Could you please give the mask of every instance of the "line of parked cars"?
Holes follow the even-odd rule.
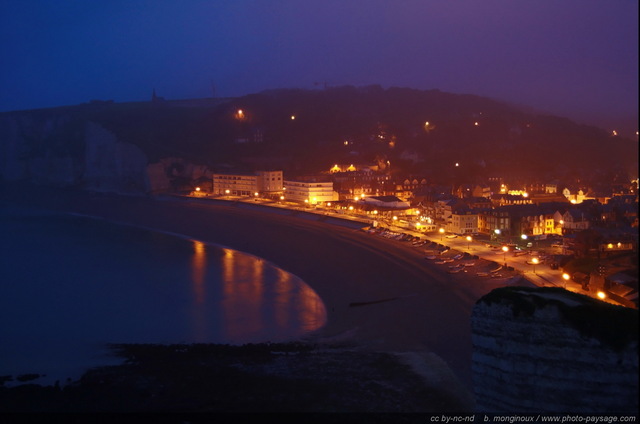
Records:
[[[370,234],[378,235],[387,238],[400,241],[409,242],[414,247],[425,247],[425,259],[430,260],[434,260],[435,264],[441,265],[452,264],[448,266],[448,272],[453,273],[466,272],[466,269],[476,265],[475,257],[466,252],[457,254],[451,257],[441,256],[451,249],[449,247],[436,242],[427,240],[420,237],[405,233],[398,233],[385,228],[370,228],[364,231]],[[497,270],[486,273],[478,272],[477,275],[483,277],[499,278],[503,276]],[[456,264],[453,263],[457,261],[463,261]]]
[[[385,228],[371,228],[365,231],[370,234],[378,235],[383,237],[400,241],[413,242],[411,243],[417,242],[416,243],[421,241],[420,237],[405,233],[398,233]]]

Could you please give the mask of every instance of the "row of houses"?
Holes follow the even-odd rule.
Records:
[[[270,197],[312,205],[327,204],[331,202],[360,200],[353,205],[365,212],[371,212],[371,204],[377,200],[363,202],[363,198],[388,199],[393,198],[394,205],[386,209],[404,209],[417,220],[422,220],[456,234],[498,234],[504,237],[556,235],[565,235],[598,226],[609,226],[625,223],[632,227],[638,227],[638,204],[637,195],[608,197],[606,205],[594,199],[582,199],[577,205],[562,194],[546,192],[536,195],[499,193],[491,195],[483,185],[458,189],[460,196],[447,193],[439,189],[428,189],[423,180],[405,181],[419,193],[410,199],[384,194],[359,192],[354,194],[352,189],[342,193],[334,189],[334,182],[316,178],[285,180],[282,171],[258,171],[253,173],[240,174],[220,173],[213,174],[212,194],[219,195]],[[334,172],[339,176],[346,172]]]
[[[566,202],[554,202],[534,204],[513,204],[494,207],[487,203],[478,207],[477,202],[470,203],[453,196],[442,196],[444,197],[431,202],[423,200],[414,206],[421,210],[420,215],[432,217],[435,223],[449,232],[457,234],[474,234],[478,233],[497,234],[506,237],[557,235],[565,235],[596,227],[638,227],[638,201],[632,202],[612,201],[604,205],[594,201],[577,205]]]
[[[499,199],[501,205],[508,204],[521,204],[547,202],[552,199],[566,201],[576,205],[589,200],[597,200],[601,203],[606,203],[613,194],[620,195],[625,193],[629,188],[635,184],[637,189],[637,181],[626,184],[619,183],[599,184],[593,187],[579,183],[564,184],[557,180],[545,182],[531,182],[521,181],[509,183],[500,177],[489,177],[485,184],[463,184],[447,188],[447,192],[460,198],[479,197]],[[390,173],[383,170],[378,166],[373,166],[366,164],[336,164],[327,171],[340,194],[346,197],[362,194],[376,196],[394,195],[404,200],[408,200],[421,191],[430,189],[429,179],[422,175],[412,175],[391,177]]]

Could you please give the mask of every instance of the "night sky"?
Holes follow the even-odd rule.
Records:
[[[118,102],[149,100],[153,89],[167,99],[212,97],[236,96],[277,88],[321,88],[327,86],[379,84],[386,88],[394,86],[482,95],[599,125],[638,116],[638,0],[234,0],[223,1],[169,0],[120,0],[98,1],[64,0],[0,0],[0,111],[78,104],[94,99],[112,99]]]

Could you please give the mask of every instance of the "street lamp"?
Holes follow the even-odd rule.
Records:
[[[439,231],[439,232],[441,236],[441,241],[443,240],[443,236],[445,232],[445,229],[444,228],[440,228]]]
[[[536,256],[534,259],[533,257],[531,261],[533,265],[533,273],[536,274],[535,267],[539,262],[539,260]]]
[[[468,249],[470,252],[470,243],[472,239],[472,237],[471,236],[467,236],[466,239],[468,243]]]
[[[507,267],[506,254],[509,250],[509,247],[507,246],[503,246],[502,249],[504,253],[504,264],[505,268]]]
[[[566,290],[566,285],[570,278],[570,275],[566,273],[563,273],[562,276],[564,283],[564,287]]]
[[[559,220],[560,228],[560,235],[563,235],[564,233],[564,222],[561,218],[561,220]]]

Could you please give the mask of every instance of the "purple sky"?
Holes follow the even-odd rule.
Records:
[[[272,88],[319,88],[313,84],[326,82],[329,86],[375,84],[476,94],[526,105],[581,121],[596,119],[602,122],[638,116],[638,0],[209,0],[120,0],[98,1],[62,0],[0,0],[0,111],[78,104],[93,99],[112,99],[118,102],[148,100],[153,88],[167,99],[211,97],[213,83],[218,97],[242,95]]]

